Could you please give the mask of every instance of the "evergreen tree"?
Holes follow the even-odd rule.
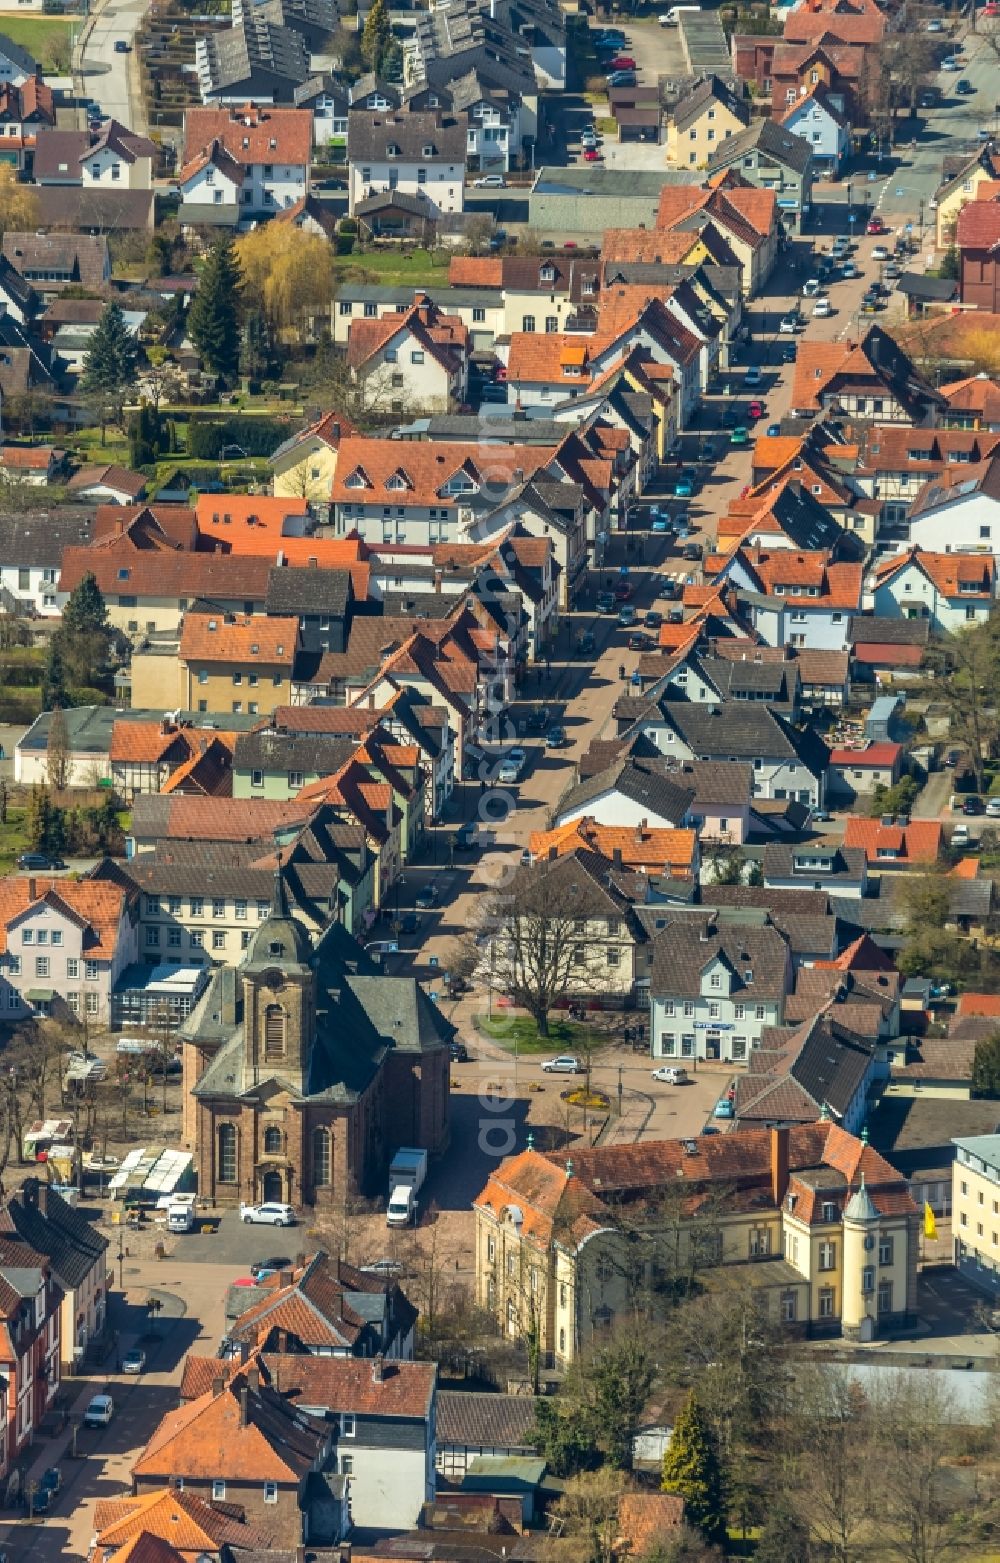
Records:
[[[972,1095],[981,1098],[1000,1098],[1000,1032],[989,1037],[979,1039],[975,1045],[972,1073]]]
[[[362,57],[370,70],[378,74],[383,67],[386,56],[392,45],[391,29],[388,8],[385,0],[374,0],[365,23],[360,44]]]
[[[234,376],[238,368],[240,343],[239,318],[242,277],[232,242],[229,238],[217,242],[209,252],[201,272],[197,291],[189,312],[188,325],[189,334],[209,371],[226,380]]]
[[[106,412],[110,411],[116,422],[120,422],[122,404],[129,387],[133,384],[138,360],[138,347],[134,336],[127,326],[121,306],[115,301],[106,306],[84,357],[81,388],[100,397],[102,405],[102,435]]]
[[[40,786],[34,786],[29,797],[25,823],[25,833],[30,846],[34,850],[41,850],[45,845],[50,824],[51,806],[47,789]]]
[[[670,1444],[663,1458],[661,1490],[681,1496],[685,1502],[687,1519],[711,1540],[723,1539],[727,1535],[723,1476],[714,1440],[707,1421],[692,1392],[676,1418]]]
[[[114,632],[109,624],[104,600],[93,574],[88,571],[74,589],[64,609],[60,626],[52,637],[52,645],[61,658],[69,688],[100,686],[107,681]]]
[[[272,345],[265,315],[258,309],[252,309],[247,315],[241,336],[239,369],[241,374],[253,380],[259,380],[266,377],[272,361]]]
[[[61,621],[61,628],[76,633],[100,632],[107,631],[109,627],[106,605],[93,573],[88,571],[73,590],[64,608]]]
[[[64,707],[70,703],[67,690],[66,670],[57,633],[52,635],[49,643],[43,680],[41,704],[43,708],[50,710],[58,706]]]

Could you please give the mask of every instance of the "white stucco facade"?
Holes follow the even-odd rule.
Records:
[[[457,213],[464,211],[465,163],[439,163],[430,155],[426,160],[412,161],[403,158],[370,162],[366,164],[351,162],[349,177],[349,211],[353,216],[357,204],[371,195],[392,190],[426,200],[429,216]]]

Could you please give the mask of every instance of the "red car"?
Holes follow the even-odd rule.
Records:
[[[764,405],[762,401],[755,399],[750,402],[748,409],[748,415],[750,419],[756,421],[764,416]]]
[[[629,56],[617,56],[612,59],[608,68],[611,72],[623,70],[634,70],[637,68],[635,59]]]
[[[619,581],[614,588],[614,595],[615,599],[621,602],[626,602],[631,598],[632,592],[631,587],[627,581]]]
[[[987,17],[994,17],[1000,15],[1000,4],[996,3],[996,0],[990,0],[983,8],[983,15]]]
[[[601,154],[597,149],[589,148],[583,152],[583,160],[590,162],[594,162],[601,159]]]
[[[888,231],[886,226],[882,219],[878,216],[874,216],[867,222],[866,232],[870,235],[883,235]]]

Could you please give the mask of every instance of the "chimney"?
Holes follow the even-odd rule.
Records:
[[[612,858],[613,866],[616,870],[621,870],[623,865],[621,848],[613,848]]]
[[[30,901],[34,901],[37,896],[37,883],[35,877],[30,877],[28,881],[28,892]]]
[[[248,1389],[245,1385],[240,1388],[240,1427],[245,1428],[248,1424]]]
[[[772,1199],[775,1206],[780,1206],[787,1189],[789,1166],[789,1131],[787,1127],[777,1128],[771,1127],[770,1132],[770,1166]]]
[[[39,1212],[43,1217],[48,1215],[47,1207],[48,1193],[48,1183],[43,1181],[39,1181],[37,1199],[37,1205]]]
[[[221,1374],[212,1379],[212,1390],[213,1398],[217,1398],[223,1393],[225,1386],[225,1379]]]
[[[249,1342],[246,1340],[239,1341],[239,1361],[241,1365],[245,1364],[248,1360],[250,1352]]]
[[[372,1360],[372,1380],[373,1384],[380,1384],[384,1382],[384,1359],[380,1353]]]
[[[289,1268],[283,1268],[278,1272],[277,1283],[280,1288],[289,1287],[293,1282],[293,1271]]]

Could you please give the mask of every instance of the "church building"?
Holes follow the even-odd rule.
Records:
[[[450,1042],[456,1031],[412,977],[384,975],[340,924],[330,925],[313,948],[307,929],[289,913],[279,867],[269,916],[259,925],[241,967],[218,967],[181,1032],[184,1048],[185,1142],[195,1155],[199,1192],[204,1199],[222,1205],[279,1201],[298,1207],[337,1208],[354,1195],[380,1193],[387,1164],[399,1145],[413,1145],[438,1155],[448,1142]]]

